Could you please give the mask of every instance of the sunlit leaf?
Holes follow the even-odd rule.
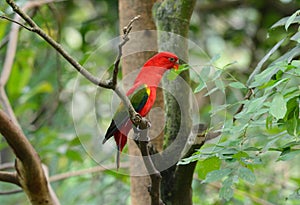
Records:
[[[271,29],[281,26],[285,26],[287,23],[287,21],[291,18],[289,17],[285,17],[281,19],[271,26]],[[293,23],[299,22],[300,20],[300,16],[296,16],[290,24]]]
[[[216,61],[220,59],[221,55],[219,53],[215,55],[211,58],[210,63],[212,64],[216,62]]]
[[[242,89],[247,88],[243,83],[239,82],[233,82],[229,83],[229,86],[233,88]]]
[[[289,26],[293,23],[299,22],[300,20],[299,19],[295,21],[296,17],[300,14],[300,10],[297,11],[288,18],[285,24],[285,29],[288,30]]]
[[[80,152],[75,150],[68,149],[66,153],[66,156],[70,159],[74,161],[78,161],[82,162],[82,160],[83,160]]]
[[[274,97],[270,107],[270,114],[274,116],[277,119],[282,119],[285,115],[287,110],[286,103],[282,94],[278,93],[274,96]]]
[[[189,65],[185,64],[183,64],[179,66],[178,70],[176,70],[172,69],[168,74],[167,76],[168,80],[173,81],[171,80],[175,80],[180,73],[184,71],[189,69],[190,68]]]
[[[220,169],[221,164],[221,160],[218,157],[214,156],[209,158],[208,158],[202,161],[199,161],[197,167],[198,165],[198,177],[201,179],[205,179],[207,173],[211,172],[211,171]]]

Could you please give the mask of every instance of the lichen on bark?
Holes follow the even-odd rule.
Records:
[[[189,23],[195,4],[195,0],[165,0],[155,5],[153,11],[158,31],[158,46],[160,51],[169,51],[175,53],[182,60],[181,63],[188,63],[188,41]],[[168,89],[168,91],[165,90],[164,94],[166,115],[165,136],[165,140],[164,147],[167,148],[172,144],[172,149],[165,154],[166,159],[170,159],[170,155],[176,161],[180,160],[181,152],[183,149],[191,130],[192,125],[190,111],[190,97],[189,86],[183,86],[182,81],[169,81],[165,78],[163,81],[163,87]],[[162,199],[167,204],[191,204],[191,184],[186,184],[187,195],[185,199],[179,200],[176,196],[180,188],[175,185],[181,185],[175,180],[186,180],[180,176],[176,176],[176,172],[177,166],[175,165],[162,172]],[[185,85],[189,85],[190,81],[189,71],[188,70],[181,73],[178,77],[186,82]]]

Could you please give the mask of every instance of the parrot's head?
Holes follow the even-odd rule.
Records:
[[[177,56],[174,54],[170,52],[161,52],[155,55],[150,59],[146,62],[145,66],[153,66],[162,67],[166,69],[170,69],[175,68],[173,69],[177,70],[179,66],[178,61],[179,61]]]

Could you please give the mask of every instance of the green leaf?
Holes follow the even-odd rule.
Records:
[[[256,180],[256,178],[253,172],[249,169],[245,167],[241,167],[238,171],[238,176],[242,179],[252,184],[254,184]]]
[[[246,113],[250,113],[255,112],[262,107],[265,100],[266,100],[267,96],[263,96],[258,98],[257,98],[250,101],[249,100],[248,106],[246,112]]]
[[[172,70],[168,73],[167,78],[170,82],[171,81],[176,79],[179,74],[175,71],[173,70]]]
[[[211,66],[204,66],[201,70],[200,74],[201,78],[201,80],[203,80],[205,82],[209,80],[210,73],[212,68]]]
[[[199,78],[199,83],[197,87],[195,88],[194,93],[198,93],[199,92],[204,88],[206,87],[206,85],[204,81],[203,82],[202,78]]]
[[[285,28],[287,31],[289,27],[292,23],[296,23],[295,22],[296,17],[300,14],[300,10],[297,11],[288,18],[285,24]]]
[[[263,65],[270,57],[281,45],[285,40],[285,38],[284,38],[277,43],[273,47],[262,59],[257,65],[253,72],[252,73],[249,77],[247,81],[246,85],[249,85],[249,87],[255,87],[259,86],[263,83],[266,82],[264,78],[268,78],[270,74],[269,70],[273,70],[277,67],[273,66],[269,66],[267,69],[260,73],[261,69]],[[254,78],[255,80],[256,81],[252,82]],[[272,72],[271,74],[273,75]],[[251,86],[250,84],[251,82]]]
[[[195,154],[187,158],[185,158],[178,162],[177,165],[185,165],[195,161],[198,161],[199,159],[199,155]]]
[[[286,121],[285,126],[286,124],[287,132],[291,135],[297,137],[299,137],[300,135],[300,119],[295,116],[294,117]]]
[[[239,152],[234,154],[232,157],[233,158],[239,160],[242,158],[249,157],[249,156],[246,152],[240,151]]]
[[[221,93],[225,93],[225,87],[223,81],[220,79],[216,79],[215,82],[216,87],[221,91],[223,92]]]
[[[214,55],[210,61],[211,65],[212,64],[218,60],[220,59],[221,55],[219,54],[215,54],[217,55]]]
[[[277,93],[273,99],[269,110],[270,114],[274,116],[277,119],[282,119],[285,115],[287,111],[286,103],[282,94],[278,93]]]
[[[227,64],[224,66],[223,66],[222,70],[223,70],[233,65],[238,63],[238,61],[235,61],[231,62]]]
[[[206,176],[205,180],[201,183],[208,183],[220,180],[229,175],[233,170],[228,168],[224,169],[218,170],[214,170],[214,171],[208,173]]]
[[[290,38],[290,40],[295,41],[298,43],[300,43],[300,32],[298,32]]]
[[[199,161],[197,167],[198,165],[198,177],[201,179],[205,179],[205,178],[209,172],[220,169],[221,164],[221,160],[218,157],[214,156],[209,158],[208,158],[202,161]]]
[[[68,149],[66,153],[66,156],[70,159],[74,161],[77,161],[82,162],[83,160],[80,152],[78,151],[73,150],[69,149]]]
[[[249,165],[255,165],[262,164],[262,160],[261,159],[257,157],[253,158],[254,157],[250,157],[246,158],[241,158],[241,160],[244,164]]]
[[[282,149],[286,149],[296,146],[300,145],[300,141],[293,141],[291,142],[287,142],[289,143],[282,145],[284,146],[281,146]]]
[[[284,150],[281,154],[277,160],[278,161],[285,161],[290,160],[294,158],[296,158],[294,157],[300,154],[300,150],[299,149],[295,150],[290,150],[290,149],[288,150]]]
[[[23,103],[27,101],[34,96],[39,94],[46,93],[51,93],[53,90],[53,88],[51,84],[45,81],[43,82],[42,82],[37,85],[32,89],[31,88],[30,92],[23,94],[20,98],[20,102],[24,102]]]
[[[231,82],[233,83],[229,83],[229,86],[233,88],[242,89],[247,88],[243,83],[239,82]]]
[[[293,60],[292,62],[291,60],[291,65],[295,67],[295,68],[299,68],[300,66],[300,60]],[[298,71],[300,70],[298,69],[294,69]]]
[[[180,64],[178,70],[176,70],[172,69],[169,73],[168,72],[167,79],[171,81],[176,79],[179,74],[184,71],[189,69],[190,68],[189,65],[186,64],[182,64],[181,66]]]
[[[285,26],[286,25],[288,20],[289,20],[291,16],[289,17],[285,17],[281,19],[275,23],[271,26],[271,29],[282,26]],[[300,16],[296,16],[292,22],[293,23],[299,22],[300,20]]]
[[[223,198],[228,201],[229,200],[233,197],[234,192],[233,191],[232,184],[233,186],[233,177],[228,177],[222,184],[222,186],[219,192],[219,196],[222,198]]]
[[[293,118],[299,118],[299,106],[298,102],[299,96],[296,96],[296,97],[289,99],[287,103],[287,110],[286,114],[284,118],[285,121],[289,120]]]
[[[300,188],[299,188],[287,197],[289,198],[287,199],[292,200],[300,200]]]

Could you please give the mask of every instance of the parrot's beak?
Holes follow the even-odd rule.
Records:
[[[177,71],[179,67],[179,61],[176,61],[173,68]]]

